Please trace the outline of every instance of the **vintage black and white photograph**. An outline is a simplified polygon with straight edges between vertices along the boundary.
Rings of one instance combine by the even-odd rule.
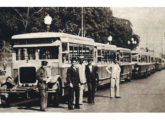
[[[133,112],[165,112],[165,13],[165,7],[0,7],[0,96],[0,113],[8,112],[13,113],[21,112],[22,113],[46,112],[75,113],[105,113],[124,112],[128,113]]]

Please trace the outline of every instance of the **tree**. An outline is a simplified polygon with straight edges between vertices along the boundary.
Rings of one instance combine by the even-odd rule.
[[[137,41],[135,43],[137,44],[133,44],[132,46],[133,47],[129,49],[135,49],[139,44],[140,40],[140,36],[136,34],[133,34],[132,37],[134,40],[135,41]]]
[[[81,14],[82,8],[66,7],[58,7],[52,8],[54,7],[45,8],[47,7],[41,8],[31,7],[17,8],[11,7],[13,8],[0,8],[0,13],[1,17],[0,22],[0,38],[5,40],[10,41],[11,36],[15,34],[25,33],[32,32],[42,32],[46,31],[46,26],[44,23],[44,17],[48,14],[52,17],[53,21],[52,22],[50,31],[58,32],[62,32],[76,35],[80,35],[81,29]],[[131,22],[128,20],[115,17],[113,17],[112,11],[110,8],[98,7],[87,7],[85,8],[84,9],[84,24],[85,36],[88,37],[93,38],[96,42],[107,43],[107,39],[109,35],[113,35],[113,39],[112,44],[122,47],[129,48],[128,42],[132,37],[135,37],[135,39],[139,40],[137,36],[135,35],[133,36],[133,32]]]
[[[109,30],[113,38],[112,43],[113,44],[118,45],[116,46],[121,47],[128,48],[128,41],[130,41],[132,37],[132,33],[133,33],[131,26],[132,26],[131,22],[128,20],[115,17],[112,17],[112,20],[111,18],[110,23]]]

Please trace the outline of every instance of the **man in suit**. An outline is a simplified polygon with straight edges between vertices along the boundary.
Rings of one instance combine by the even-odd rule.
[[[115,59],[111,65],[108,65],[106,69],[107,71],[111,76],[111,80],[110,93],[110,98],[115,98],[113,97],[120,98],[119,91],[120,76],[121,69],[118,63],[117,59]],[[115,88],[116,86],[116,90]]]
[[[38,85],[40,94],[40,109],[41,111],[45,111],[47,106],[47,102],[48,96],[47,87],[46,80],[48,79],[46,67],[48,62],[46,61],[42,61],[41,63],[41,67],[37,70],[36,77],[38,81]]]
[[[71,62],[71,66],[72,67],[68,68],[67,73],[67,82],[69,91],[68,100],[68,108],[69,110],[73,110],[73,107],[74,94],[75,92],[75,106],[74,108],[76,109],[80,109],[79,102],[79,98],[80,90],[79,85],[80,87],[80,81],[78,69],[76,67],[76,59],[74,58],[72,58]]]
[[[87,64],[85,72],[86,74],[87,83],[88,87],[88,103],[94,103],[95,92],[96,86],[98,79],[97,69],[99,68],[95,67],[92,67],[91,61],[89,60],[88,59],[88,64]]]

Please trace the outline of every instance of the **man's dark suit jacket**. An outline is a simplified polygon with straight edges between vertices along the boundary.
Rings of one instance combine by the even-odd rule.
[[[68,67],[67,74],[67,84],[69,85],[71,82],[73,85],[74,86],[78,86],[80,82],[79,73],[77,67],[76,70],[75,70],[72,65],[69,69]]]
[[[91,72],[89,66],[90,65],[87,65],[85,70],[87,82],[88,83],[96,84],[96,80],[98,80],[97,67],[93,67]]]

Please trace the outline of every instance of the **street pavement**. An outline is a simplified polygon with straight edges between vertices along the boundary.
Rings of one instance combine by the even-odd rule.
[[[113,98],[109,98],[110,90],[109,92],[109,87],[107,87],[103,88],[98,91],[97,91],[95,99],[95,104],[89,104],[86,102],[87,100],[86,96],[84,99],[84,103],[85,104],[81,105],[81,109],[69,110],[67,108],[67,104],[65,103],[60,104],[59,108],[48,107],[46,111],[49,112],[165,112],[165,70],[163,70],[153,74],[147,78],[143,79],[133,80],[130,82],[122,83],[120,86],[120,90],[121,98],[119,99]],[[16,107],[4,108],[0,108],[0,112],[40,112],[39,110],[39,106],[33,106],[29,108],[17,106]]]

